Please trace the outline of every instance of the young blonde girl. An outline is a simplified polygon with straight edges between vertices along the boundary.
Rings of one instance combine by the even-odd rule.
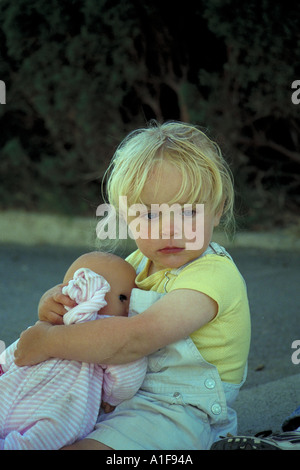
[[[195,126],[183,123],[170,122],[132,132],[119,146],[112,162],[107,188],[109,200],[121,217],[126,216],[128,224],[140,229],[136,242],[138,249],[127,258],[137,272],[136,283],[137,289],[133,289],[130,304],[133,316],[106,319],[85,324],[68,326],[61,325],[60,316],[69,300],[61,294],[61,286],[57,286],[43,296],[40,306],[39,318],[52,323],[42,322],[23,333],[16,354],[16,363],[20,366],[39,362],[54,357],[109,364],[123,364],[148,355],[148,370],[142,387],[133,398],[122,403],[111,413],[101,418],[92,434],[67,449],[156,449],[177,450],[208,449],[221,435],[236,434],[237,419],[232,405],[245,378],[250,339],[250,317],[245,282],[227,251],[211,241],[214,227],[222,220],[227,224],[232,217],[233,189],[230,173],[217,145]],[[124,213],[124,207],[119,207],[120,196],[126,196],[127,208],[139,203],[140,213],[133,216]],[[189,244],[194,241],[180,228],[180,220],[183,224],[188,221],[195,239],[201,229],[201,243]],[[175,202],[177,213],[164,218],[164,212]],[[199,230],[198,220],[204,204],[203,224]],[[150,237],[155,232],[159,237]]]

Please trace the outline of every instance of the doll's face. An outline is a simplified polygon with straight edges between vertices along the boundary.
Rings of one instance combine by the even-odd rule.
[[[103,315],[126,316],[128,315],[131,291],[135,286],[135,280],[136,274],[134,268],[128,263],[121,259],[116,258],[108,261],[99,273],[105,278],[110,285],[111,289],[105,296],[105,300],[107,301],[107,305],[100,310],[99,314]]]

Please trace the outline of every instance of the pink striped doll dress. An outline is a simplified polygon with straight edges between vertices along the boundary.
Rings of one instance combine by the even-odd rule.
[[[56,450],[83,438],[93,430],[99,414],[101,400],[115,406],[134,395],[140,387],[146,374],[147,362],[145,358],[125,365],[110,365],[92,364],[56,359],[51,359],[34,366],[19,367],[14,364],[14,353],[17,341],[2,353],[6,363],[0,360],[2,367],[2,375],[0,375],[0,450]],[[111,288],[103,277],[86,268],[81,268],[75,272],[74,277],[64,289],[64,294],[68,295],[79,304],[64,315],[64,324],[70,324],[108,317],[99,315],[98,311],[106,305],[105,295]]]

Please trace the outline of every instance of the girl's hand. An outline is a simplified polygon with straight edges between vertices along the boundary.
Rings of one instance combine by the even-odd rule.
[[[78,304],[62,293],[62,288],[67,284],[59,284],[46,292],[41,298],[38,308],[38,314],[41,321],[49,322],[53,324],[59,325],[63,324],[63,316],[66,312],[65,306],[72,308]]]
[[[18,366],[31,366],[39,363],[49,359],[49,355],[47,353],[45,348],[46,344],[46,337],[49,329],[54,327],[50,323],[38,321],[35,325],[22,332],[16,349],[14,353],[15,359],[15,364]]]

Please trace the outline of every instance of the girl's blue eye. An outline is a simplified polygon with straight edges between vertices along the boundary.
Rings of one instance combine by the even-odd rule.
[[[157,218],[157,213],[152,212],[148,212],[146,216],[148,220],[152,220],[156,218]]]
[[[189,210],[183,210],[183,215],[187,217],[192,217],[196,215],[196,210],[191,209]]]
[[[182,207],[181,209],[174,212],[172,208],[171,207],[170,214],[168,215],[169,217],[171,213],[181,217],[194,217],[197,213],[196,209],[190,208],[190,209]],[[160,211],[154,211],[148,210],[150,211],[141,214],[141,217],[149,221],[153,221],[154,220],[159,219],[164,216],[164,213]]]

